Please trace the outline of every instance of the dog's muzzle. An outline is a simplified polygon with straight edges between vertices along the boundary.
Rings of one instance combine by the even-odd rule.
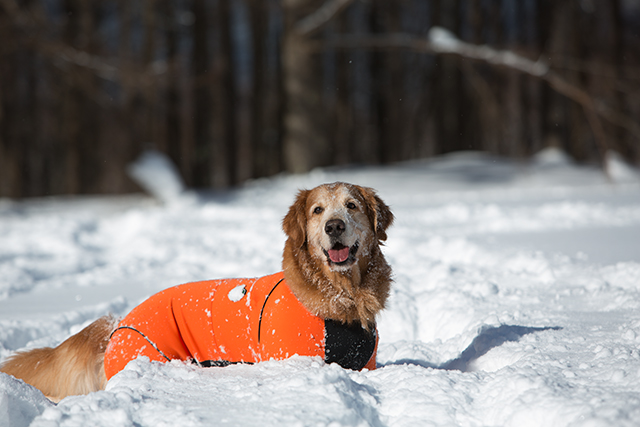
[[[323,251],[329,263],[340,266],[344,266],[352,264],[356,259],[356,254],[360,245],[357,241],[353,246],[349,247],[344,245],[341,243],[336,243],[331,249]]]

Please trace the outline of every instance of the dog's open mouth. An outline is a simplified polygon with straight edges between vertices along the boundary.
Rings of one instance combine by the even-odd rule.
[[[358,241],[353,246],[349,247],[344,245],[340,243],[336,243],[332,248],[328,250],[324,250],[324,252],[327,257],[329,263],[339,265],[346,265],[354,262],[355,258],[358,248]]]

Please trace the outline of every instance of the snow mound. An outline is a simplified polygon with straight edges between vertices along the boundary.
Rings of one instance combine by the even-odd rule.
[[[606,168],[612,180],[617,183],[640,182],[640,175],[637,169],[631,167],[622,157],[619,153],[609,150],[606,156]]]
[[[556,147],[548,147],[535,154],[532,158],[532,162],[535,166],[543,168],[548,167],[565,167],[573,163],[570,157],[562,150]]]
[[[145,191],[160,201],[166,203],[173,203],[183,198],[185,194],[185,185],[176,167],[168,156],[163,153],[156,150],[147,150],[133,163],[128,168],[128,173]]]
[[[0,427],[26,427],[30,425],[35,418],[43,413],[46,409],[54,406],[40,391],[22,381],[3,373],[0,373]]]

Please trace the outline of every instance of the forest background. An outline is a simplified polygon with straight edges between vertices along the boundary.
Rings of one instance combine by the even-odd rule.
[[[479,150],[523,160],[550,145],[565,150],[575,161],[605,164],[606,154],[615,151],[630,163],[640,164],[640,0],[52,0],[0,0],[0,197],[16,198],[66,194],[100,194],[138,191],[126,167],[146,150],[155,149],[170,156],[188,186],[198,188],[223,188],[285,171],[297,173],[331,165],[386,164],[464,150]]]

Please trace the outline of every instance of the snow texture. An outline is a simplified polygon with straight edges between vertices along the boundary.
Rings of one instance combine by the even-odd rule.
[[[227,193],[197,193],[197,199],[185,201],[169,190],[171,203],[160,205],[144,196],[110,198],[51,199],[18,203],[0,199],[0,360],[17,350],[56,345],[107,311],[122,316],[149,295],[169,286],[197,280],[230,277],[255,277],[279,271],[285,237],[279,225],[297,190],[339,179],[375,188],[397,216],[383,250],[393,268],[395,280],[387,310],[379,317],[379,367],[373,371],[353,372],[314,358],[297,357],[253,365],[206,369],[179,362],[161,364],[138,358],[110,380],[105,391],[67,398],[54,406],[40,392],[8,375],[0,374],[0,426],[205,426],[214,425],[319,426],[637,426],[640,422],[640,183],[637,170],[608,155],[610,179],[596,168],[575,165],[561,152],[551,149],[538,154],[530,163],[519,163],[476,153],[463,153],[390,167],[317,170],[309,174],[256,181]]]

